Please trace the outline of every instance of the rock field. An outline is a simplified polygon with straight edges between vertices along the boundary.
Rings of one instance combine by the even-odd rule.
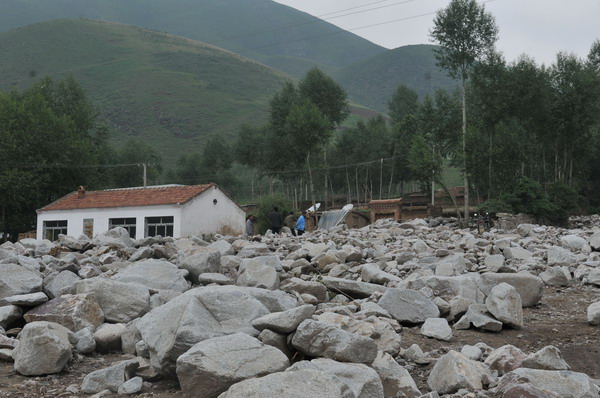
[[[482,234],[458,228],[454,219],[381,220],[362,229],[350,230],[344,226],[294,237],[289,234],[248,237],[210,236],[177,239],[157,237],[132,240],[124,229],[116,228],[94,238],[61,236],[58,242],[29,239],[0,245],[0,397],[200,397],[204,398],[305,397],[373,398],[377,397],[554,398],[600,398],[600,216],[573,218],[569,228],[522,224],[513,230],[493,229]]]

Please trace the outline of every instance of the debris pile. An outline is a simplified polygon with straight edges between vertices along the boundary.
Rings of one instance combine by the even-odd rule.
[[[29,239],[0,245],[0,361],[12,362],[16,372],[22,376],[62,375],[71,371],[83,356],[122,353],[122,360],[84,375],[79,386],[68,385],[64,396],[150,393],[156,379],[175,378],[185,396],[233,398],[274,396],[297,397],[519,397],[598,397],[598,382],[584,373],[572,371],[557,347],[549,345],[534,352],[524,352],[510,343],[495,348],[476,341],[457,350],[425,352],[417,345],[402,344],[403,329],[417,330],[426,337],[449,343],[465,329],[496,334],[525,327],[522,309],[538,305],[547,287],[600,286],[600,218],[577,219],[573,230],[521,223],[516,230],[494,230],[481,234],[458,228],[454,219],[419,219],[408,222],[382,220],[358,230],[347,229],[344,225],[295,237],[287,234],[248,238],[216,235],[210,242],[197,237],[178,239],[155,237],[134,241],[123,228],[116,228],[94,238],[61,236],[57,242]],[[600,325],[600,300],[588,306],[586,324]],[[415,369],[425,372],[426,384],[417,381]]]

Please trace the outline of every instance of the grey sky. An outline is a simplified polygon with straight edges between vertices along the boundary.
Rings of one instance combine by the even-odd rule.
[[[485,3],[486,10],[493,14],[499,27],[499,39],[497,47],[505,56],[508,61],[513,61],[521,54],[526,53],[540,63],[550,64],[554,62],[557,53],[563,51],[575,54],[582,58],[586,57],[593,42],[600,37],[600,0],[493,0]],[[406,45],[431,43],[428,35],[435,12],[449,4],[448,0],[274,0],[278,2],[319,17],[387,48],[394,48]],[[407,19],[362,29],[354,29],[364,26],[402,19]]]

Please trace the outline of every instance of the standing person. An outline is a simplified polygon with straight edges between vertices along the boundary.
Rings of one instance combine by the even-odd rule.
[[[284,218],[284,225],[289,228],[292,234],[292,235],[296,236],[295,225],[295,218],[292,212],[288,212],[290,213]]]
[[[276,205],[270,215],[270,228],[273,233],[278,234],[280,233],[282,226],[283,222],[283,218],[281,213],[279,211],[277,206]]]
[[[299,217],[296,223],[296,226],[295,226],[298,237],[299,236],[303,235],[305,231],[305,216],[306,212],[304,210],[301,215]]]
[[[251,215],[247,217],[247,220],[245,226],[245,234],[250,237],[254,235],[254,217],[255,216]]]

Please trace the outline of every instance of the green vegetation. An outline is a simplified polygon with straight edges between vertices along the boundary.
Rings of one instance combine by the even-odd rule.
[[[76,0],[11,0],[2,2],[0,16],[0,32],[34,23],[55,19],[67,18],[71,19],[86,18],[116,22],[169,33],[212,44],[259,61],[294,76],[299,77],[316,65],[329,73],[336,68],[385,52],[386,49],[310,15],[270,0],[166,0]]]
[[[86,21],[62,20],[42,23],[0,34],[0,46],[3,50],[0,66],[3,72],[0,78],[0,90],[23,90],[47,75],[59,80],[71,73],[86,91],[113,133],[111,139],[118,145],[123,145],[131,138],[140,138],[160,153],[166,166],[174,165],[180,155],[203,149],[209,135],[219,135],[230,142],[235,138],[238,127],[245,121],[266,121],[269,97],[286,81],[284,75],[254,62],[207,45],[166,34],[113,23]]]
[[[32,230],[35,225],[35,210],[57,199],[81,185],[91,188],[103,186],[107,181],[103,165],[107,165],[113,154],[106,141],[106,131],[96,123],[94,110],[81,88],[71,77],[58,83],[46,78],[22,93],[0,93],[0,187],[0,232],[5,239],[7,235],[15,236],[19,232]],[[79,166],[88,164],[100,165],[93,168]]]
[[[427,45],[413,45],[397,48],[358,62],[342,69],[332,75],[347,91],[350,98],[354,101],[370,107],[381,112],[387,112],[388,104],[398,86],[403,85],[415,91],[421,99],[439,89],[451,89],[458,84],[437,67],[434,50],[437,46]]]

